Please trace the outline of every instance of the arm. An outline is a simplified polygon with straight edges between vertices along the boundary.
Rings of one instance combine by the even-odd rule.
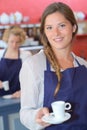
[[[5,49],[1,49],[0,52],[0,61],[5,51]],[[4,88],[3,87],[1,79],[0,82],[0,89]]]
[[[3,87],[1,79],[0,82],[0,89],[4,88]]]
[[[20,118],[21,122],[28,128],[32,130],[35,129],[33,130],[38,130],[43,128],[49,125],[50,124],[44,123],[41,119],[41,117],[47,113],[48,113],[48,109],[47,108],[43,108],[43,87],[40,86],[42,86],[41,84],[41,80],[39,76],[38,78],[38,73],[34,71],[36,71],[35,67],[37,68],[34,63],[32,66],[30,62],[29,63],[25,62],[22,67],[21,72],[20,70],[20,75],[21,91],[21,103]]]
[[[21,90],[17,91],[16,92],[12,94],[12,98],[20,98],[20,91]]]

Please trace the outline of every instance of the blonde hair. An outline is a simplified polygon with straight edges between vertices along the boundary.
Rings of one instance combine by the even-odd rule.
[[[9,36],[12,34],[16,36],[19,36],[20,38],[20,45],[23,44],[26,38],[26,33],[25,32],[21,27],[17,26],[11,26],[11,27],[5,30],[3,35],[2,40],[6,42],[7,44],[8,42]]]
[[[56,87],[54,94],[54,96],[56,96],[59,90],[61,82],[61,76],[62,78],[60,70],[60,65],[59,65],[57,60],[52,49],[48,40],[44,32],[44,30],[45,20],[47,16],[55,12],[60,12],[63,16],[64,14],[64,16],[71,24],[73,27],[75,24],[76,28],[75,32],[73,32],[72,37],[73,39],[76,34],[78,29],[78,26],[74,15],[73,12],[69,6],[61,2],[55,2],[51,4],[45,9],[45,10],[42,15],[41,22],[40,32],[41,36],[40,34],[41,39],[41,43],[42,43],[44,47],[44,51],[47,57],[51,64],[54,69],[58,79],[58,85]]]

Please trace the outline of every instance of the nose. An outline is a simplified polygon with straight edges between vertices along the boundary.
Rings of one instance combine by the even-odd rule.
[[[60,31],[57,26],[54,30],[54,35],[56,36],[60,35]]]
[[[13,46],[17,45],[16,44],[16,42],[13,42]]]
[[[13,47],[16,47],[18,45],[16,44],[18,43],[14,42],[12,43]]]

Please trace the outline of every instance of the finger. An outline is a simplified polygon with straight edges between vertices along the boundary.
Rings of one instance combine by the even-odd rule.
[[[50,125],[50,124],[43,121],[40,119],[35,120],[38,121],[36,122],[45,127]]]

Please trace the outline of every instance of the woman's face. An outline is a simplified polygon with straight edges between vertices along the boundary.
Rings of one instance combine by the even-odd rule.
[[[72,37],[72,33],[75,32],[76,26],[74,25],[73,27],[71,24],[61,13],[57,12],[54,13],[49,15],[48,15],[45,20],[44,31],[47,38],[50,44],[53,49],[64,49],[71,46]]]
[[[12,49],[18,49],[20,45],[20,37],[13,34],[10,34],[9,38],[8,39],[8,47]]]

